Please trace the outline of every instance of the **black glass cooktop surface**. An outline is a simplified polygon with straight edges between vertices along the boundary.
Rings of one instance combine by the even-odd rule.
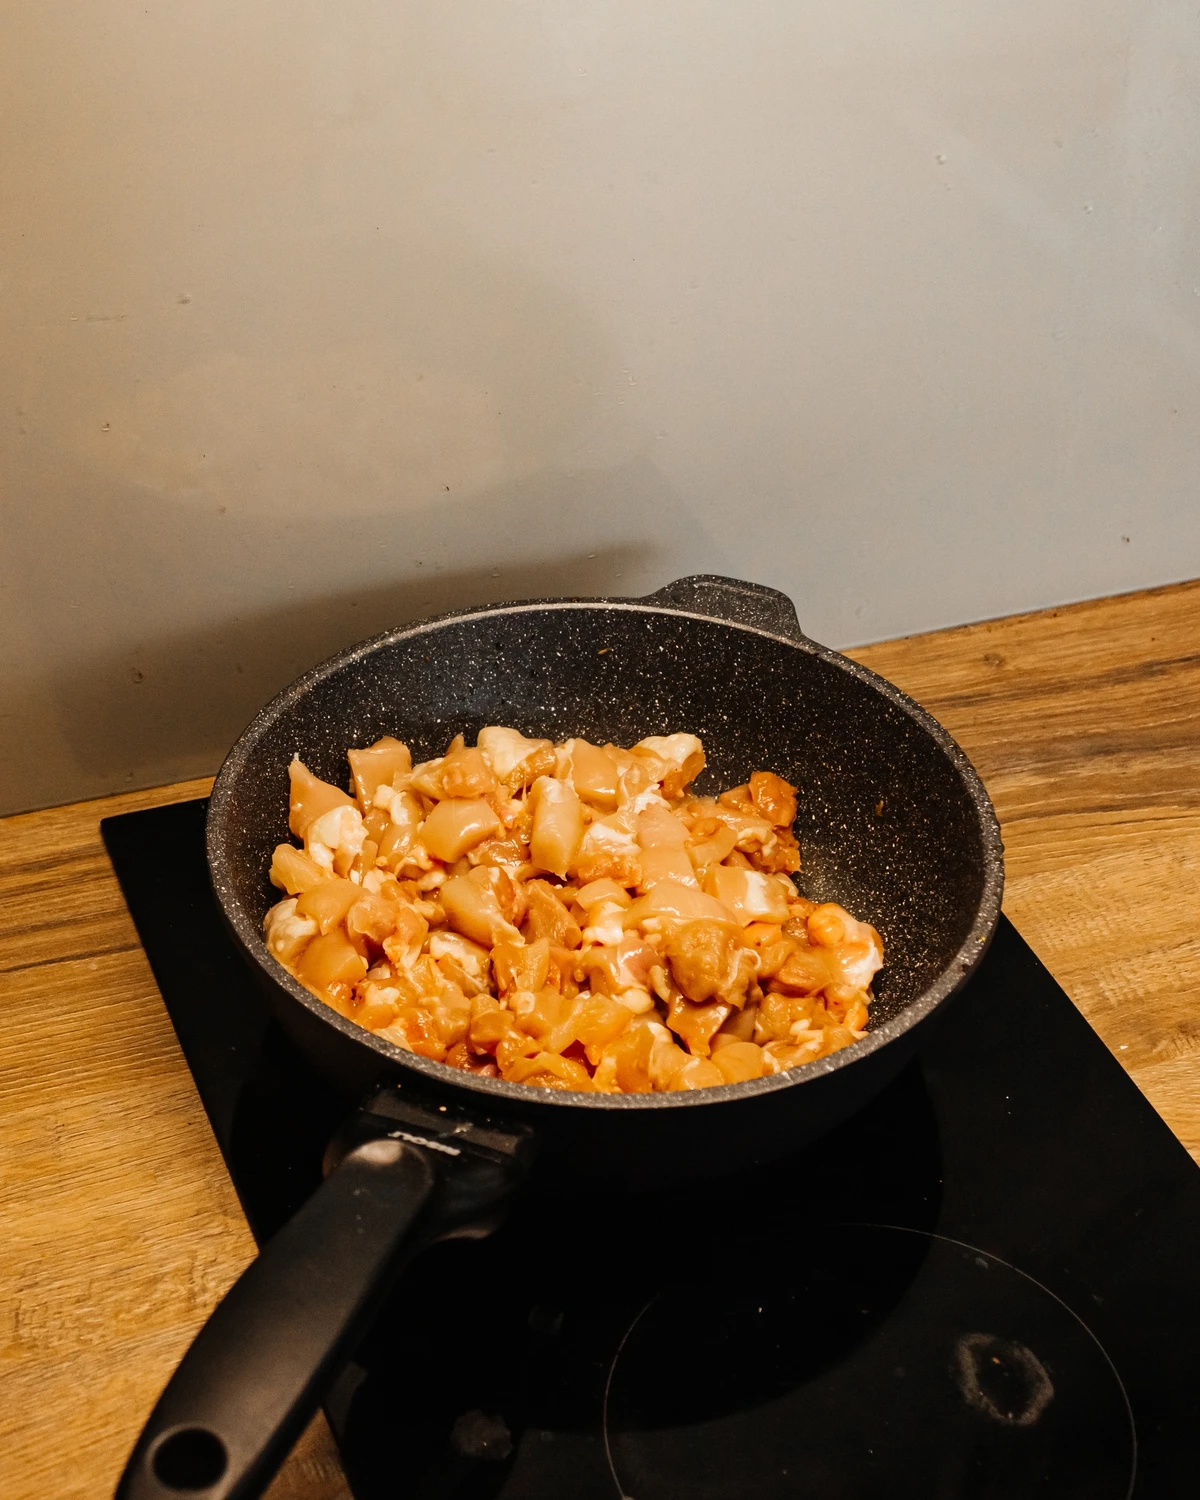
[[[326,1404],[357,1500],[771,1500],[972,1500],[1194,1496],[1200,1473],[1200,1172],[1019,936],[1004,920],[986,960],[965,992],[928,1026],[919,1056],[869,1108],[807,1150],[772,1167],[645,1196],[595,1189],[541,1165],[504,1226],[489,1239],[440,1245],[414,1260]],[[103,836],[254,1236],[265,1241],[318,1185],[323,1148],[349,1109],[296,1053],[273,1020],[223,928],[206,878],[201,801],[107,819]]]

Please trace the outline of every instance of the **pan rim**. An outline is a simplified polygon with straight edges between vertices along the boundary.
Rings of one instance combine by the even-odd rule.
[[[1004,884],[1003,844],[998,818],[979,775],[958,742],[928,711],[888,680],[798,631],[792,634],[656,601],[649,598],[551,598],[517,601],[448,612],[390,629],[344,648],[303,673],[259,709],[231,748],[213,784],[206,819],[206,847],[211,882],[223,917],[241,949],[266,980],[347,1039],[375,1053],[381,1067],[400,1068],[435,1085],[471,1092],[482,1105],[514,1105],[541,1113],[580,1109],[689,1109],[704,1105],[733,1104],[825,1077],[866,1058],[899,1039],[934,1012],[967,982],[984,957],[999,922]],[[755,1080],[675,1093],[605,1094],[551,1090],[474,1075],[404,1050],[342,1017],[300,984],[268,951],[260,930],[230,893],[232,882],[222,834],[238,771],[262,735],[292,703],[343,668],[379,650],[461,622],[539,612],[605,610],[692,619],[799,649],[858,679],[902,711],[939,745],[960,777],[976,814],[981,842],[983,885],[967,935],[941,973],[896,1015],[852,1045],[809,1064]]]

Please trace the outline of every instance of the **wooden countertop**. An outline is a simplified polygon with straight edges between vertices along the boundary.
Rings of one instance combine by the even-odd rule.
[[[0,954],[3,1202],[1,1211],[0,1463],[6,1500],[108,1496],[147,1411],[195,1330],[253,1253],[253,1244],[99,839],[98,820],[110,814],[204,794],[207,780],[0,819]],[[1200,1159],[1200,583],[1191,583],[862,648],[852,654],[919,699],[956,735],[980,771],[998,808],[1007,847],[1006,911],[1184,1144]],[[318,1418],[275,1483],[272,1500],[328,1500],[347,1494],[327,1430]]]

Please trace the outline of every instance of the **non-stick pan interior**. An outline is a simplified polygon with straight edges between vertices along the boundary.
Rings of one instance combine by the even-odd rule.
[[[712,792],[743,781],[756,769],[773,770],[800,786],[798,832],[804,864],[797,882],[810,898],[836,900],[880,929],[887,961],[876,982],[873,1028],[894,1016],[951,965],[977,918],[988,881],[987,820],[954,748],[926,717],[839,657],[739,627],[648,608],[556,603],[492,611],[395,634],[345,654],[297,683],[260,713],[223,771],[215,836],[225,850],[219,891],[243,939],[255,946],[263,915],[279,895],[265,879],[273,847],[287,837],[288,761],[296,753],[321,777],[347,785],[346,750],[392,733],[410,744],[415,760],[441,754],[452,735],[492,724],[511,725],[530,735],[630,744],[649,734],[692,731],[704,739],[709,765],[696,789]]]

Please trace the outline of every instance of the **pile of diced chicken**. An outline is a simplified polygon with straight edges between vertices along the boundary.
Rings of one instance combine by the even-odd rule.
[[[349,752],[353,796],[313,776],[297,758],[291,763],[290,828],[304,846],[278,845],[269,878],[285,895],[264,921],[268,949],[299,981],[336,1011],[401,1048],[470,1072],[558,1090],[633,1092],[694,1089],[749,1080],[811,1062],[860,1038],[867,1024],[870,981],[883,961],[879,934],[837,905],[802,899],[789,876],[799,869],[795,787],[766,770],[713,799],[686,790],[706,763],[701,741],[687,733],[645,739],[627,750],[574,738],[560,744],[489,726],[469,748],[458,735],[443,757],[413,766],[408,749],[393,737]]]

